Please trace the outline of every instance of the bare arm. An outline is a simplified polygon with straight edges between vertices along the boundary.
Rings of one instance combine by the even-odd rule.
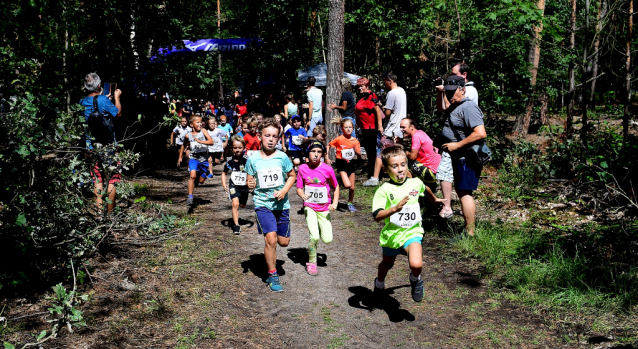
[[[329,210],[337,210],[340,192],[339,184],[334,188],[333,199],[333,203],[329,206]]]
[[[443,150],[450,152],[457,150],[481,140],[486,138],[486,133],[484,125],[479,125],[474,128],[472,133],[467,137],[461,141],[457,142],[447,143],[442,145]]]
[[[221,176],[221,183],[225,191],[228,192],[227,177],[227,175],[225,171],[222,171]]]
[[[407,150],[406,152],[407,157],[408,155],[409,160],[416,160],[418,156],[419,149],[412,149],[408,152]]]
[[[203,129],[203,133],[206,139],[206,141],[200,141],[196,139],[197,142],[201,144],[210,145],[214,145],[214,141],[210,136],[207,130]]]
[[[116,115],[117,117],[121,116],[122,107],[121,106],[120,100],[121,90],[117,89],[116,89],[114,94],[115,106],[118,110],[119,111],[117,115]]]
[[[296,175],[294,169],[291,170],[291,171],[287,173],[288,177],[284,186],[280,191],[275,191],[274,195],[277,200],[282,200],[295,183],[296,179]]]
[[[377,128],[380,133],[384,133],[383,132],[382,122],[383,118],[381,109],[377,106],[375,106],[375,111],[377,115],[377,124],[378,124]]]
[[[307,200],[309,195],[306,195],[303,189],[304,188],[297,188],[297,193],[300,198],[302,198],[303,201]]]
[[[375,217],[375,221],[378,222],[382,221],[389,217],[393,214],[402,210],[403,206],[408,202],[410,196],[406,196],[395,206],[389,208],[384,210],[379,211]]]
[[[438,86],[436,87],[437,93],[437,110],[440,112],[444,112],[448,108],[450,104],[445,94],[443,86]]]
[[[287,104],[285,105],[284,106],[284,116],[286,119],[287,121],[288,117],[288,104]]]

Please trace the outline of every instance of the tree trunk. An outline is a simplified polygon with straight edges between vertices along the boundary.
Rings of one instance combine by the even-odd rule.
[[[219,96],[220,100],[224,99],[223,83],[222,76],[222,61],[221,52],[218,48],[218,66],[219,88]],[[217,0],[217,23],[218,35],[218,39],[221,39],[221,30],[220,25],[221,17],[220,4],[220,0]]]
[[[527,103],[525,115],[517,117],[515,131],[521,135],[524,136],[528,134],[530,123],[536,97],[536,85],[540,56],[542,32],[543,28],[542,18],[537,25],[533,27],[533,36],[528,58],[530,77],[530,84],[532,87],[532,94]],[[537,7],[541,12],[541,17],[544,16],[545,0],[538,0]]]
[[[329,0],[329,24],[328,43],[327,78],[326,105],[333,103],[338,104],[342,89],[340,81],[344,74],[344,24],[345,0]],[[330,121],[338,115],[337,109],[327,113],[324,122],[327,133],[327,141],[329,142],[338,136],[337,126]],[[330,157],[333,158],[333,153]]]
[[[598,7],[597,16],[596,33],[595,31],[594,51],[592,59],[592,78],[590,94],[589,100],[591,105],[596,106],[595,96],[595,92],[596,82],[598,74],[598,61],[599,57],[600,37],[599,37],[602,30],[602,23],[604,15],[604,12],[606,12],[606,0],[599,0]]]
[[[456,13],[458,28],[457,40],[459,41],[457,43],[459,59],[463,62],[465,61],[464,58],[462,43],[461,38],[462,31],[460,14],[459,11],[457,1],[458,0],[454,0],[455,9]],[[543,1],[544,3],[544,0],[540,0],[538,1]]]
[[[627,32],[626,53],[626,67],[625,65],[626,73],[626,97],[624,110],[623,117],[623,137],[626,142],[628,136],[629,120],[629,111],[631,100],[631,70],[630,72],[631,64],[631,45],[633,25],[633,0],[629,0],[629,7],[628,28]]]
[[[564,129],[565,133],[570,134],[572,133],[573,129],[574,101],[575,79],[575,62],[573,58],[572,58],[569,64],[568,77],[568,83],[569,85],[568,96],[567,115]],[[575,47],[576,21],[576,0],[570,0],[571,4],[570,31],[569,52],[573,54]]]
[[[590,0],[585,0],[585,16],[586,22],[585,29],[583,50],[582,69],[582,82],[581,86],[582,92],[582,104],[581,102],[582,116],[581,141],[585,144],[587,140],[588,124],[588,112],[589,96],[586,91],[587,85],[587,70],[588,56],[589,34],[589,10]]]

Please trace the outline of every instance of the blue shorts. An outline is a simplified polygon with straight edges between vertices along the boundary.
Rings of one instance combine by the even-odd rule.
[[[459,190],[473,191],[477,189],[482,168],[473,168],[466,163],[466,159],[452,159],[455,188]]]
[[[257,217],[258,233],[264,235],[271,232],[276,232],[278,236],[281,236],[286,238],[290,237],[290,223],[289,210],[270,210],[264,207],[257,207],[255,210]]]
[[[207,160],[206,162],[200,162],[194,159],[189,159],[188,167],[189,171],[196,171],[199,173],[201,173],[201,177],[206,178],[207,178],[208,171],[209,169]]]
[[[418,236],[412,238],[405,242],[402,248],[393,249],[393,248],[386,247],[382,247],[382,252],[383,256],[391,257],[396,256],[401,254],[403,255],[407,255],[406,249],[407,249],[409,245],[415,242],[421,243],[422,239],[422,236]]]

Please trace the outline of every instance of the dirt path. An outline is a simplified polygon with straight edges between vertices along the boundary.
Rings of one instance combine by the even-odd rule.
[[[160,170],[146,177],[135,178],[134,182],[148,185],[147,202],[172,203],[169,207],[179,215],[189,215],[202,221],[192,232],[159,246],[107,251],[92,261],[96,299],[84,309],[89,326],[76,335],[63,337],[49,347],[90,348],[116,347],[155,348],[260,348],[379,348],[402,347],[412,348],[525,347],[579,347],[576,343],[566,344],[537,316],[490,298],[483,282],[475,277],[470,268],[451,257],[443,239],[426,234],[424,249],[425,300],[420,303],[413,302],[410,295],[407,258],[400,256],[386,279],[389,295],[378,299],[372,295],[372,286],[381,254],[378,239],[380,225],[374,222],[364,196],[354,200],[360,212],[354,213],[339,211],[332,214],[334,240],[331,245],[319,244],[319,275],[314,277],[306,273],[308,234],[303,214],[297,214],[302,200],[291,194],[292,236],[290,246],[278,249],[278,265],[284,293],[271,293],[265,283],[266,270],[263,260],[263,238],[257,234],[251,197],[248,207],[240,211],[242,235],[234,236],[229,228],[230,205],[217,176],[195,191],[195,206],[189,214],[185,205],[187,177],[184,170]],[[123,287],[123,278],[133,282],[135,287]]]

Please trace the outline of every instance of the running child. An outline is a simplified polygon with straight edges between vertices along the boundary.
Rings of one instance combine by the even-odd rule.
[[[422,221],[419,199],[425,193],[428,199],[435,203],[442,203],[446,200],[437,198],[428,187],[424,185],[422,181],[416,178],[408,178],[409,169],[406,154],[403,147],[398,144],[387,148],[382,151],[382,162],[384,171],[389,175],[390,181],[383,184],[376,191],[373,199],[372,208],[373,216],[376,222],[384,221],[386,225],[382,228],[379,241],[382,248],[382,260],[378,267],[378,275],[375,279],[374,292],[385,290],[384,280],[388,272],[393,266],[397,255],[402,254],[408,256],[411,272],[409,277],[413,301],[419,302],[424,298],[423,281],[421,277],[422,267],[422,248],[421,243],[424,232],[421,221]]]
[[[252,117],[247,121],[248,129],[248,133],[244,133],[244,137],[246,148],[246,153],[247,157],[249,157],[260,150],[261,146],[261,142],[258,133],[258,123],[256,118]]]
[[[177,145],[178,149],[179,149],[180,153],[183,152],[183,147],[182,147],[186,134],[192,130],[188,125],[188,120],[185,116],[180,119],[180,124],[176,126],[173,130],[171,134],[171,146]],[[181,161],[177,165],[178,168],[181,164]],[[179,154],[177,158],[182,158]]]
[[[259,128],[261,141],[261,150],[248,158],[245,169],[247,175],[247,184],[250,190],[254,190],[253,195],[259,234],[264,235],[265,243],[264,255],[268,270],[269,278],[266,280],[272,292],[282,292],[283,288],[280,283],[276,268],[276,244],[283,247],[288,246],[290,239],[290,225],[288,192],[295,183],[295,172],[291,161],[284,153],[276,150],[276,144],[280,136],[278,125],[272,117],[263,121]]]
[[[226,158],[225,157],[227,153],[227,148],[226,146],[231,136],[234,134],[232,125],[231,124],[227,122],[228,118],[227,116],[223,114],[220,117],[218,128],[223,130],[225,133],[224,140],[226,143],[224,146],[222,161]]]
[[[306,148],[308,163],[300,166],[297,178],[297,194],[301,197],[304,202],[304,212],[310,236],[308,249],[309,261],[306,265],[308,274],[315,276],[318,274],[317,265],[317,249],[319,238],[326,244],[332,243],[332,230],[330,212],[336,210],[338,204],[339,192],[339,186],[333,168],[321,161],[326,152],[326,148],[323,142],[312,138]],[[330,187],[334,188],[334,194],[330,196]],[[332,204],[332,198],[336,198]]]
[[[352,134],[354,127],[351,119],[342,119],[340,123],[343,134],[329,143],[329,146],[336,148],[336,156],[335,167],[341,178],[345,188],[349,189],[348,208],[350,212],[355,212],[357,211],[353,204],[353,202],[355,191],[355,167],[353,161],[354,157],[361,158],[361,151],[360,142],[352,136]]]
[[[284,152],[285,153],[286,153],[286,149],[284,137],[280,137],[280,139],[277,144],[276,149]],[[281,114],[276,114],[275,113],[274,118],[280,126],[280,134],[282,134],[283,135],[285,131],[284,130],[283,126],[281,126]]]
[[[224,130],[218,127],[217,123],[215,118],[211,118],[208,122],[209,129],[209,133],[215,144],[209,147],[209,151],[211,156],[210,159],[211,166],[210,167],[210,174],[208,178],[213,178],[213,166],[220,164],[223,160],[224,153],[223,152],[227,144],[227,135]]]
[[[208,158],[210,157],[208,147],[214,145],[214,143],[207,130],[203,129],[202,120],[201,116],[192,116],[190,119],[190,124],[192,131],[187,134],[182,147],[190,148],[189,161],[189,169],[190,175],[188,187],[188,192],[187,205],[193,205],[193,194],[196,183],[196,179],[199,177],[197,184],[204,183],[207,177],[208,169]],[[182,153],[180,151],[179,161],[181,164]]]
[[[291,117],[292,127],[285,132],[286,143],[288,146],[288,154],[291,158],[296,170],[304,159],[304,155],[301,146],[303,142],[307,137],[307,133],[305,129],[301,127],[301,117],[298,115],[294,115]]]
[[[326,140],[327,134],[324,125],[318,125],[313,129],[313,133],[312,137],[324,143],[324,145]],[[328,151],[326,151],[321,161],[325,162],[326,164],[331,165],[331,161],[329,157]]]
[[[230,140],[232,155],[227,161],[221,176],[222,181],[222,185],[228,194],[229,198],[232,202],[232,216],[234,224],[232,228],[234,234],[239,236],[241,229],[238,221],[239,217],[238,211],[239,207],[245,208],[248,199],[249,191],[246,183],[247,179],[247,174],[245,168],[247,160],[244,156],[245,142],[243,138],[238,135],[234,135]],[[227,185],[227,177],[230,177],[230,181]]]

